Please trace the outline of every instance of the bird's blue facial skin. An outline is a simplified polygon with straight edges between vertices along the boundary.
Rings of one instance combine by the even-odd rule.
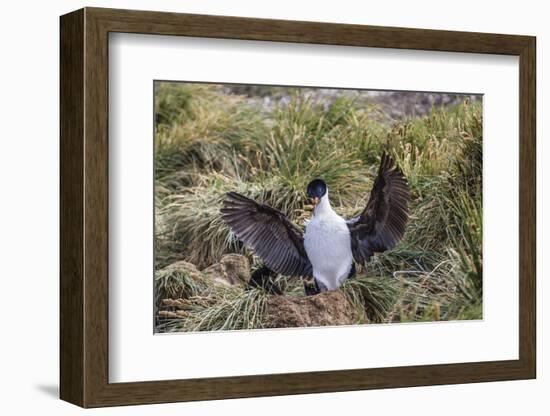
[[[309,198],[321,198],[326,194],[327,188],[326,183],[320,179],[316,179],[309,183],[309,184],[307,188],[307,194]]]

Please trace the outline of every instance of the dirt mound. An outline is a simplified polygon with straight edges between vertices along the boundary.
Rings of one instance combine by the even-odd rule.
[[[341,291],[329,291],[313,296],[299,297],[277,296],[270,296],[267,300],[267,305],[266,312],[267,318],[266,327],[273,328],[347,325],[357,324],[360,319],[359,315],[354,307]]]

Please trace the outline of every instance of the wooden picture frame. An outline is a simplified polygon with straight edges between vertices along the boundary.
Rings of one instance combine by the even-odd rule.
[[[61,107],[61,158],[60,337],[60,395],[63,400],[85,407],[91,407],[344,391],[536,378],[535,258],[536,246],[535,92],[535,37],[523,36],[412,29],[169,13],[92,8],[86,8],[62,16],[60,21]],[[509,55],[518,56],[520,69],[519,91],[520,137],[519,233],[520,237],[519,268],[519,360],[514,360],[297,373],[126,383],[109,383],[108,374],[108,60],[108,36],[110,32],[305,43]]]

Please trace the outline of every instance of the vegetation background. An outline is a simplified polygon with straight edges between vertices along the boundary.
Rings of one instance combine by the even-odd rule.
[[[283,211],[300,227],[310,214],[306,205],[305,189],[311,178],[322,177],[331,189],[331,200],[336,212],[348,218],[365,207],[383,150],[392,155],[408,179],[412,194],[411,215],[403,241],[393,250],[376,255],[366,269],[360,269],[357,278],[348,280],[338,292],[354,311],[350,323],[376,323],[476,319],[482,319],[482,97],[448,94],[367,91],[157,82],[155,86],[155,201],[156,205],[155,266],[155,319],[157,332],[247,329],[270,327],[277,310],[272,307],[274,298],[295,300],[297,305],[304,297],[302,281],[278,275],[276,285],[282,295],[274,295],[261,288],[251,288],[237,284],[221,284],[208,271],[228,253],[238,253],[248,257],[253,270],[261,265],[260,261],[237,241],[221,220],[219,210],[226,191],[235,191]],[[280,326],[302,326],[299,320],[291,320]],[[299,307],[291,310],[295,315],[304,311]]]

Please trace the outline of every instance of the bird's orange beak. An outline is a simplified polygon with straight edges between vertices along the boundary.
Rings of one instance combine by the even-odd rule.
[[[319,203],[320,199],[317,197],[313,197],[315,198],[311,198],[310,200],[312,204],[314,207]]]

